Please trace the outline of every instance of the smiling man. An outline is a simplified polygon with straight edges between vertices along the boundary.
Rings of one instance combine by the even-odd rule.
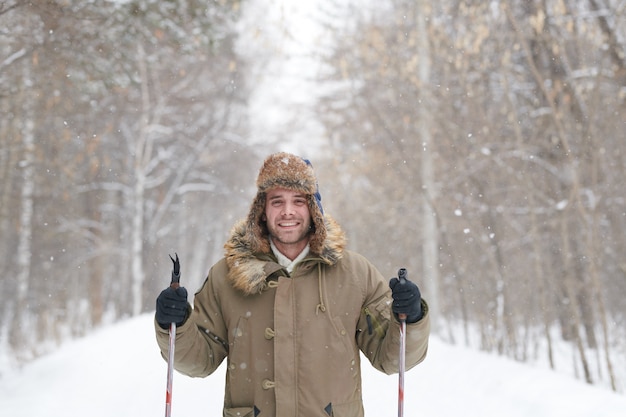
[[[307,160],[288,153],[277,153],[266,158],[257,178],[257,192],[247,217],[235,225],[225,246],[225,256],[212,267],[204,284],[195,296],[193,310],[188,303],[185,288],[167,288],[157,297],[155,323],[157,338],[163,357],[167,357],[169,323],[177,323],[175,369],[196,378],[210,375],[227,357],[227,371],[223,415],[245,417],[310,417],[341,416],[362,417],[364,413],[361,395],[360,351],[377,370],[387,373],[397,373],[401,326],[397,318],[400,313],[407,316],[406,367],[410,368],[422,361],[427,353],[429,330],[428,307],[415,283],[392,278],[389,283],[372,264],[362,256],[345,248],[345,237],[341,228],[323,209],[313,168]]]

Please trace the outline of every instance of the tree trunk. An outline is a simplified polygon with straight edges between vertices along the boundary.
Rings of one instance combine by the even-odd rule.
[[[431,64],[429,42],[426,24],[429,20],[428,9],[423,0],[419,0],[416,6],[417,48],[420,54],[419,65],[419,92],[420,102],[418,114],[418,123],[422,147],[422,169],[421,174],[423,190],[422,218],[423,222],[423,280],[428,283],[430,292],[429,303],[429,311],[433,327],[437,332],[439,327],[437,323],[441,316],[440,306],[439,271],[438,249],[439,243],[434,203],[438,193],[434,179],[432,131],[428,109],[432,100],[429,93]]]
[[[570,315],[572,321],[567,323],[572,331],[573,342],[578,352],[583,369],[585,381],[590,384],[593,383],[591,375],[584,345],[580,332],[582,325],[582,321],[580,315],[580,309],[578,303],[577,293],[576,274],[573,270],[575,266],[571,265],[572,253],[570,242],[570,233],[567,225],[568,217],[565,213],[562,219],[561,224],[562,251],[563,255],[564,284],[566,293],[568,300],[568,308]]]
[[[143,287],[145,276],[143,264],[144,209],[144,196],[146,184],[146,174],[144,170],[145,161],[151,152],[148,134],[150,99],[148,73],[144,50],[141,44],[138,44],[138,61],[140,76],[142,105],[138,137],[134,141],[134,163],[133,167],[134,181],[132,197],[132,211],[131,266],[132,283],[131,287],[132,297],[132,312],[133,316],[139,315],[143,309]]]
[[[16,280],[17,288],[15,309],[17,320],[13,322],[14,326],[12,336],[14,347],[18,349],[24,344],[27,333],[21,330],[29,327],[31,316],[31,311],[28,301],[28,295],[30,283],[32,248],[32,239],[34,204],[35,178],[35,125],[33,113],[36,100],[31,89],[24,91],[25,97],[23,101],[23,122],[22,131],[23,157],[20,163],[22,170],[22,179],[20,199],[20,210],[16,257],[17,265],[17,273]],[[30,79],[32,74],[30,61],[25,59],[24,72],[24,86],[32,85]]]

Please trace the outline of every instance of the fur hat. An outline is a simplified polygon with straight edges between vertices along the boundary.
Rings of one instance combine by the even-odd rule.
[[[254,252],[268,253],[270,248],[266,223],[262,218],[265,211],[266,195],[269,190],[276,188],[283,188],[300,192],[307,195],[308,205],[312,220],[312,233],[309,243],[311,252],[321,256],[327,232],[324,219],[324,214],[316,177],[311,163],[307,160],[292,154],[280,152],[266,158],[257,178],[257,192],[247,218],[247,229],[254,235],[251,242]]]

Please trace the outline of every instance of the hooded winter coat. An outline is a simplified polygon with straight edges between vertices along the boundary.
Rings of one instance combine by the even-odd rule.
[[[194,306],[190,316],[176,331],[175,370],[193,377],[203,377],[211,374],[227,358],[226,382],[223,417],[363,417],[364,413],[361,392],[360,351],[376,369],[388,374],[398,372],[400,325],[391,312],[391,294],[387,280],[362,256],[346,249],[343,231],[331,217],[323,214],[313,175],[304,190],[308,195],[314,230],[309,243],[311,252],[289,273],[278,261],[270,248],[269,239],[261,221],[267,186],[280,177],[280,186],[295,189],[302,186],[302,171],[310,168],[303,165],[294,170],[291,182],[284,182],[285,170],[273,171],[264,167],[258,180],[259,190],[247,219],[236,224],[225,246],[225,257],[212,267],[202,287],[195,295]],[[406,326],[406,370],[425,359],[428,344],[429,320],[427,304],[422,300],[423,318]],[[155,322],[156,335],[163,357],[167,359],[168,333]],[[292,167],[302,163],[288,154],[272,160]]]
[[[240,273],[231,275],[225,258],[213,266],[202,288],[196,293],[192,315],[176,332],[175,368],[181,373],[195,377],[208,376],[227,358],[224,416],[313,417],[360,417],[364,415],[361,394],[360,350],[376,369],[389,374],[398,372],[399,324],[391,314],[391,295],[385,278],[362,256],[333,245],[331,231],[327,244],[338,260],[332,265],[311,254],[297,265],[290,276],[270,253],[257,257],[237,245]],[[422,361],[426,355],[429,330],[428,309],[423,300],[424,316],[419,322],[407,325],[406,364],[407,370]],[[166,359],[168,348],[168,333],[156,324],[157,338],[162,354]],[[263,271],[262,291],[258,293],[254,286],[260,284],[247,278],[253,275],[250,270]],[[230,242],[244,233],[244,226],[240,224]],[[328,229],[339,227],[330,220]],[[237,288],[246,288],[250,295]]]

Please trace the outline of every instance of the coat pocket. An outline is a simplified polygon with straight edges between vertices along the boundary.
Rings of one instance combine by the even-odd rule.
[[[324,410],[329,416],[334,417],[363,417],[364,413],[362,402],[360,400],[357,400],[346,403],[340,404],[329,404]]]
[[[224,417],[255,417],[255,411],[253,407],[238,407],[236,408],[225,408],[223,414]]]

